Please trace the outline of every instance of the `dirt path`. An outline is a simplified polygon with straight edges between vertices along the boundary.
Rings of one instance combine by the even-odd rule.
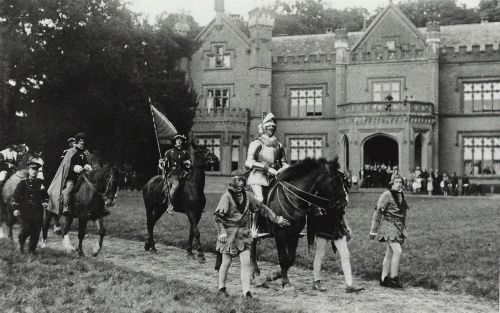
[[[459,295],[433,291],[420,288],[406,288],[402,291],[382,288],[376,282],[355,280],[367,289],[357,294],[345,294],[343,275],[324,273],[325,283],[329,291],[322,293],[311,289],[312,274],[310,270],[293,267],[290,273],[290,278],[297,291],[297,296],[284,295],[281,290],[281,285],[279,281],[270,283],[268,288],[252,288],[253,295],[264,303],[274,303],[283,308],[294,309],[302,308],[305,312],[371,312],[375,313],[408,312],[451,312],[455,313],[466,312],[498,312],[498,307],[495,303],[465,295]],[[175,247],[157,244],[158,252],[155,254],[144,251],[142,242],[106,237],[103,250],[98,258],[130,270],[145,272],[159,278],[180,280],[191,284],[200,285],[217,291],[217,273],[213,267],[215,263],[215,255],[206,253],[207,263],[201,264],[194,260],[187,260],[186,251]],[[233,295],[240,295],[239,268],[237,260],[232,266],[229,273],[228,286],[229,293]],[[265,275],[278,267],[274,264],[260,262],[261,271]],[[49,248],[62,249],[61,242],[53,237],[49,241]],[[91,242],[84,240],[84,247],[86,254],[90,255]],[[71,237],[76,241],[76,234]]]

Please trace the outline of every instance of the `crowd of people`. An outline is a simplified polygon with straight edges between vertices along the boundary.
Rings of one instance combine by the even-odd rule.
[[[374,163],[375,164],[365,164],[362,170],[359,171],[359,176],[354,175],[350,178],[353,184],[362,188],[386,188],[396,175],[401,175],[403,178],[403,189],[414,194],[439,195],[450,196],[467,195],[471,193],[473,186],[466,174],[460,179],[454,171],[451,175],[447,173],[440,173],[437,169],[428,171],[417,166],[414,171],[407,175],[402,175],[399,171],[398,166]]]

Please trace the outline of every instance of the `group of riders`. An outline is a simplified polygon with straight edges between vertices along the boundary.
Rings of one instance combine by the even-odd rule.
[[[223,256],[219,272],[219,293],[227,296],[226,285],[227,273],[233,257],[239,256],[241,261],[241,278],[244,297],[252,297],[249,289],[251,272],[249,248],[252,240],[259,237],[259,231],[270,232],[265,223],[256,224],[260,215],[282,227],[291,225],[284,217],[275,215],[266,205],[266,196],[272,180],[289,167],[284,147],[274,135],[276,131],[276,117],[271,113],[267,113],[259,127],[259,137],[250,143],[244,170],[233,171],[227,192],[223,194],[214,215],[218,233],[216,250]],[[13,199],[14,212],[21,220],[22,229],[19,238],[20,248],[23,252],[26,237],[30,237],[29,251],[35,251],[41,225],[41,219],[38,212],[43,212],[43,208],[52,206],[52,212],[57,212],[61,215],[70,215],[74,207],[73,194],[79,176],[92,170],[90,153],[85,149],[86,139],[84,133],[79,133],[69,140],[70,147],[64,151],[59,169],[46,192],[39,176],[39,169],[44,165],[35,158],[28,163],[28,176],[17,185]],[[187,138],[180,133],[173,137],[174,146],[168,150],[158,164],[163,172],[163,194],[168,213],[173,214],[173,203],[180,185],[190,172],[193,166],[189,154],[185,149]],[[347,242],[351,235],[351,230],[342,215],[340,229],[335,231],[336,237],[316,235],[316,244],[317,248],[314,266],[314,277],[313,288],[320,291],[327,290],[322,284],[320,274],[322,257],[324,257],[328,241],[331,241],[334,251],[339,251],[342,267],[347,285],[346,292],[357,292],[364,289],[353,285]],[[386,229],[394,221],[406,216],[407,204],[400,190],[384,194],[384,201],[380,200],[374,219],[378,223],[372,227],[371,233],[372,239],[377,233],[380,221],[385,221],[382,215],[387,211],[392,214],[387,223],[381,223]],[[400,222],[397,230],[391,230],[396,233],[378,240],[388,242],[388,255],[398,254],[392,243],[402,243],[400,234],[396,232],[402,227]],[[17,157],[9,148],[0,152],[3,162],[3,168],[10,168]],[[391,280],[388,275],[394,276],[390,267],[385,266],[390,259],[384,261],[385,277],[381,277],[381,285],[394,287],[397,281]],[[0,172],[0,179],[5,179]],[[247,192],[248,185],[252,192]]]

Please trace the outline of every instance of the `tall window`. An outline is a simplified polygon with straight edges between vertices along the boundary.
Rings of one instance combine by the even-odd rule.
[[[219,159],[220,162],[221,160],[221,143],[220,136],[199,136],[201,137],[197,137],[197,144],[203,146],[207,148],[216,155]],[[212,171],[216,172],[220,171],[220,163],[216,163],[211,166],[212,167],[207,169],[207,171]]]
[[[463,94],[464,106],[470,107],[473,111],[477,112],[484,111],[500,111],[500,81],[490,81],[488,82],[469,82],[463,83]]]
[[[238,169],[239,167],[240,152],[240,148],[241,140],[239,136],[234,136],[232,137],[231,148],[231,170],[233,171]]]
[[[224,46],[220,45],[222,46],[214,46],[215,52],[213,55],[209,55],[209,67],[212,68],[229,68],[230,66],[230,54],[225,52],[224,47]]]
[[[396,49],[396,41],[394,40],[386,40],[385,43],[386,48],[390,51],[395,51]]]
[[[207,89],[207,108],[212,109],[215,111],[224,111],[224,110],[229,108],[230,104],[230,89],[228,88],[210,88],[212,89]]]
[[[400,94],[400,81],[388,81],[384,82],[372,82],[372,101],[398,101],[401,99]]]
[[[484,136],[479,137],[463,137],[464,153],[464,173],[470,175],[500,175],[500,136]]]
[[[323,138],[292,138],[289,140],[290,144],[290,163],[293,164],[308,157],[311,158],[322,158]]]
[[[323,88],[312,88],[310,89],[291,89],[291,117],[322,116]]]

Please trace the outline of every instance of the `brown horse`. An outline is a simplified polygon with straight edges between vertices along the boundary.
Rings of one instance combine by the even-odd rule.
[[[189,258],[194,258],[193,250],[193,238],[194,240],[194,248],[198,250],[198,258],[199,262],[205,262],[205,259],[200,241],[200,233],[197,226],[199,222],[206,203],[204,191],[205,181],[205,170],[212,165],[220,161],[212,151],[205,147],[192,144],[194,151],[194,157],[193,168],[179,187],[173,202],[175,212],[186,213],[190,224],[190,229],[187,250]],[[143,188],[143,197],[146,210],[148,238],[144,246],[145,250],[155,252],[154,229],[155,224],[167,209],[167,205],[163,191],[164,180],[162,175],[157,175],[150,179]]]
[[[74,200],[75,204],[71,215],[66,217],[63,227],[63,246],[68,251],[75,250],[70,241],[68,232],[74,218],[78,218],[78,236],[79,242],[77,250],[79,256],[84,256],[82,243],[86,233],[86,228],[88,221],[93,220],[96,224],[98,229],[99,237],[98,245],[93,250],[93,255],[96,256],[102,248],[103,239],[105,235],[105,230],[103,220],[105,213],[105,206],[109,207],[113,205],[117,195],[119,179],[119,170],[116,166],[105,165],[104,167],[97,169],[86,174],[82,174],[78,179],[75,185],[74,193]]]
[[[281,272],[276,274],[274,278],[281,277],[283,290],[294,290],[288,279],[288,270],[294,264],[300,232],[305,226],[307,215],[323,215],[328,210],[335,210],[346,206],[348,199],[347,192],[344,185],[343,176],[339,169],[338,159],[328,162],[324,160],[306,159],[286,169],[286,170],[277,177],[277,182],[270,191],[268,207],[276,214],[285,218],[290,221],[291,226],[280,227],[275,224],[271,225],[276,244]],[[256,239],[251,246],[252,267],[254,276],[260,276],[260,271],[256,262]],[[310,240],[315,234],[307,234]]]

